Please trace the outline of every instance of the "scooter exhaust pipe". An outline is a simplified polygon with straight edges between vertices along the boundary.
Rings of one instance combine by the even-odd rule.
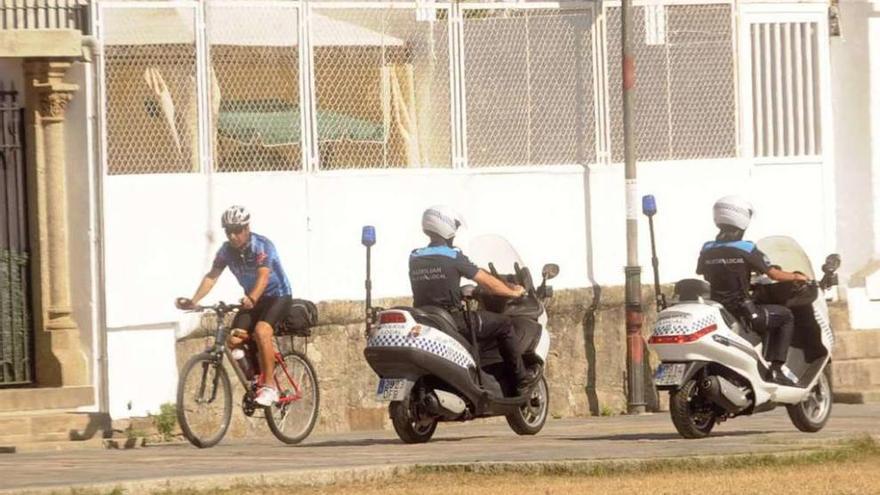
[[[702,380],[700,387],[702,395],[729,413],[734,414],[738,413],[750,406],[752,402],[747,396],[748,390],[742,387],[738,387],[726,379],[720,376],[712,375]]]
[[[441,416],[448,419],[457,419],[466,409],[466,404],[459,397],[454,394],[440,390],[436,390],[432,393],[426,394],[423,400],[423,405],[426,411],[435,416]]]

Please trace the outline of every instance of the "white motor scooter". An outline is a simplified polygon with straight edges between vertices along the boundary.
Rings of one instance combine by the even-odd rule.
[[[547,417],[549,394],[544,376],[525,396],[517,396],[516,385],[503,362],[496,346],[477,341],[478,327],[458,328],[455,318],[444,308],[429,306],[382,309],[372,307],[370,297],[370,247],[375,241],[375,231],[365,226],[362,242],[367,248],[367,340],[364,355],[368,363],[380,378],[376,398],[389,404],[389,412],[394,428],[400,439],[407,443],[421,443],[430,440],[439,421],[466,421],[477,418],[504,415],[511,429],[521,435],[534,435],[541,430]],[[526,365],[544,367],[550,344],[544,300],[552,295],[552,289],[545,281],[556,276],[559,267],[550,263],[544,267],[542,284],[535,288],[528,270],[510,244],[500,236],[481,236],[472,241],[469,251],[470,259],[479,266],[487,266],[495,277],[522,285],[528,293],[518,300],[480,294],[474,285],[462,287],[464,321],[473,321],[479,326],[479,318],[470,318],[466,315],[478,307],[506,315],[512,319],[518,344]]]
[[[778,304],[790,307],[795,317],[795,332],[785,365],[796,386],[786,386],[770,381],[769,362],[765,359],[766,335],[759,334],[726,310],[721,304],[710,300],[710,285],[703,280],[685,279],[675,284],[673,303],[668,307],[659,286],[658,264],[654,242],[653,215],[657,212],[652,196],[643,197],[643,211],[649,217],[652,246],[655,288],[659,314],[648,344],[662,360],[654,375],[656,389],[670,391],[670,415],[677,430],[685,439],[706,437],[717,423],[734,417],[767,411],[784,404],[792,422],[800,431],[815,432],[823,428],[830,416],[832,406],[831,353],[834,341],[824,291],[837,284],[836,272],[841,262],[837,254],[829,255],[822,267],[823,277],[819,282],[774,282],[765,276],[753,280],[753,298],[757,304]],[[758,248],[784,270],[801,272],[813,279],[813,268],[803,249],[790,237],[776,236],[757,241]]]

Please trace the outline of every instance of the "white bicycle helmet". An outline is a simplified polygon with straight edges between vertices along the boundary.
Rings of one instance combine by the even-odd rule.
[[[433,233],[446,240],[452,239],[456,234],[459,227],[464,224],[463,217],[450,207],[445,205],[435,205],[425,210],[422,217],[422,229],[427,234]]]
[[[250,214],[244,206],[234,205],[228,208],[222,215],[221,223],[223,228],[234,226],[245,226],[249,224],[250,218]]]
[[[726,225],[732,226],[744,231],[749,225],[751,219],[754,214],[754,209],[751,203],[741,196],[732,195],[723,197],[716,201],[713,207],[713,213],[714,223],[719,227]]]

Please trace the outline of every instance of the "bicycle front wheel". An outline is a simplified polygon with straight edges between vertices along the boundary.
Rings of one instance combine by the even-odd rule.
[[[216,445],[224,436],[230,424],[232,409],[232,393],[229,377],[223,365],[222,359],[211,354],[204,353],[192,357],[183,368],[179,381],[177,395],[177,417],[184,435],[195,447],[206,448]]]
[[[268,426],[274,435],[281,441],[288,444],[295,444],[300,442],[308,436],[316,424],[320,397],[317,379],[314,368],[306,356],[296,351],[292,351],[283,355],[284,366],[277,364],[275,368],[275,382],[279,389],[279,401],[266,409],[266,418]]]

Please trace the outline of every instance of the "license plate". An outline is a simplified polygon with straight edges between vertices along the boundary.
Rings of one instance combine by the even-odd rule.
[[[662,363],[657,368],[654,375],[654,383],[658,386],[671,386],[680,385],[683,379],[686,368],[686,363]]]
[[[406,398],[414,383],[413,381],[405,379],[386,379],[384,378],[380,380],[377,390],[376,397],[377,401],[400,401]]]

